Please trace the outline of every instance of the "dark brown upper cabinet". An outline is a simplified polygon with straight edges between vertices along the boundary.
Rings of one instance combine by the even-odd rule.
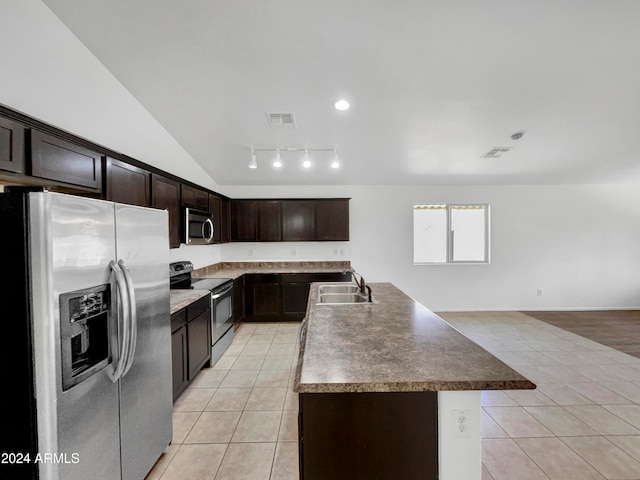
[[[107,157],[106,162],[106,183],[105,187],[106,199],[111,201],[146,207],[151,206],[151,174],[146,170],[134,166],[118,160]]]
[[[231,241],[236,242],[247,241],[349,241],[349,199],[276,199],[272,200],[258,199],[231,200],[231,216],[232,230]]]
[[[257,202],[257,241],[279,241],[282,239],[281,216],[281,202],[277,200],[267,200],[263,201]]]
[[[186,185],[182,184],[181,193],[181,200],[182,206],[199,210],[204,211],[209,211],[208,196],[209,196],[208,192]]]
[[[227,199],[221,199],[220,212],[221,236],[221,243],[227,243],[231,241],[231,226],[230,201]]]
[[[318,199],[316,206],[316,230],[317,240],[326,241],[349,241],[349,199]]]
[[[252,200],[233,200],[231,203],[231,241],[235,242],[256,241],[257,237],[257,212],[256,201]]]
[[[0,170],[10,171],[16,173],[24,173],[24,145],[25,147],[24,133],[25,127],[21,124],[5,118],[0,117]]]
[[[170,248],[176,248],[180,246],[181,231],[180,210],[180,183],[160,175],[151,174],[151,206],[155,208],[164,209],[168,210],[169,218],[169,238]]]
[[[311,241],[316,239],[316,200],[287,200],[282,202],[282,241]]]
[[[221,243],[221,235],[223,227],[221,223],[221,198],[215,195],[209,194],[209,211],[211,214],[214,227],[213,243]]]
[[[89,188],[101,192],[102,184],[102,158],[99,153],[50,135],[31,129],[31,172],[32,176],[65,183],[71,185]]]

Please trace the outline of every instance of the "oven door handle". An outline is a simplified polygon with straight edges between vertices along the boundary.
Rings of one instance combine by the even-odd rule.
[[[222,291],[214,295],[211,295],[211,299],[214,300],[215,300],[225,295],[234,288],[232,283],[231,285],[227,287]]]

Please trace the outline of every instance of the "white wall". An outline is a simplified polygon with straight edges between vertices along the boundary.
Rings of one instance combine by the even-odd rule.
[[[223,193],[233,197],[351,197],[351,241],[326,244],[246,244],[180,248],[171,252],[171,260],[191,259],[197,267],[224,260],[349,260],[370,281],[390,281],[433,310],[472,309],[519,309],[640,307],[640,190],[635,186],[577,186],[362,186],[224,187]],[[221,190],[195,161],[39,0],[4,0],[0,17],[0,103],[209,188]],[[417,202],[490,202],[492,211],[492,264],[481,266],[413,266],[412,261],[412,205]],[[536,296],[536,289],[543,289],[543,297]],[[334,255],[344,247],[346,255]]]
[[[170,262],[183,261],[191,261],[196,269],[208,266],[222,261],[221,252],[222,245],[191,245],[189,246],[183,244],[178,248],[169,249],[169,258]]]
[[[223,192],[233,197],[257,198],[282,197],[350,197],[350,258],[353,266],[369,281],[390,281],[433,310],[636,308],[640,306],[640,189],[636,186],[606,185],[560,186],[305,186],[281,187],[227,186]],[[488,265],[432,266],[412,264],[412,209],[413,203],[489,202],[491,210],[492,262]],[[274,249],[287,249],[286,244],[260,244],[260,256],[268,257]],[[228,246],[222,245],[222,259],[226,258]],[[326,260],[332,260],[332,250],[328,248]],[[535,295],[538,288],[544,292],[542,296]]]
[[[215,182],[176,141],[40,0],[4,0],[0,12],[0,63],[2,70],[0,77],[0,103],[116,151],[214,190],[219,190]]]

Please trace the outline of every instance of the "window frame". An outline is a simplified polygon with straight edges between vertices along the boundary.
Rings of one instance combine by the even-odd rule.
[[[487,265],[491,263],[490,248],[490,242],[491,238],[490,231],[490,204],[487,202],[478,203],[458,202],[453,203],[434,202],[430,203],[413,204],[412,214],[418,205],[444,205],[446,208],[446,261],[442,262],[415,262],[415,255],[416,248],[415,239],[415,229],[414,232],[414,242],[413,249],[414,265]],[[484,207],[484,260],[453,260],[453,250],[454,234],[451,227],[451,213],[454,207]],[[415,215],[413,226],[415,227]]]

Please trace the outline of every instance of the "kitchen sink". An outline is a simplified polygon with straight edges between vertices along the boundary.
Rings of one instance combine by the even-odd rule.
[[[329,294],[351,294],[359,292],[359,287],[355,285],[349,283],[342,285],[320,285],[318,288],[318,295]]]
[[[322,285],[318,287],[317,304],[368,304],[377,303],[372,297],[372,301],[368,301],[368,296],[361,294],[358,287],[354,285]]]

